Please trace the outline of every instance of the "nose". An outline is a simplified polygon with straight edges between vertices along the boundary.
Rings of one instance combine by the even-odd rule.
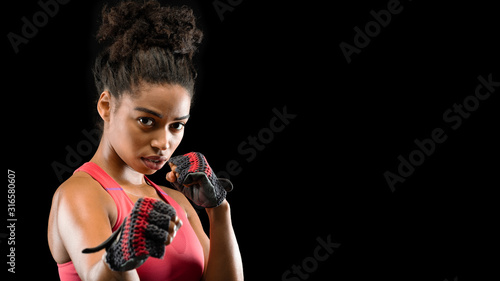
[[[164,130],[158,130],[151,142],[151,146],[162,151],[166,150],[170,148],[170,140],[171,136],[168,130],[162,129]]]

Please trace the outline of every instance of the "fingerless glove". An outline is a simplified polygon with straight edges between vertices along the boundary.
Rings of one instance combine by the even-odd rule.
[[[125,218],[120,227],[105,241],[97,247],[84,249],[82,253],[94,253],[106,247],[106,252],[105,261],[113,271],[125,271],[137,268],[145,262],[149,256],[157,258],[163,258],[165,250],[165,243],[167,239],[170,221],[176,214],[175,209],[170,205],[160,200],[145,197],[147,198],[140,198],[135,204],[129,216]]]
[[[232,183],[227,179],[217,178],[210,167],[204,155],[198,152],[191,152],[183,155],[170,158],[168,162],[169,162],[177,166],[175,170],[179,175],[176,182],[172,183],[173,186],[200,207],[210,208],[218,206],[222,203],[226,196],[233,188]]]

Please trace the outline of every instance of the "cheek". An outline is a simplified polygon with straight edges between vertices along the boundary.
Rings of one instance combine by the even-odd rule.
[[[172,145],[171,143],[172,149],[173,150],[175,150],[180,144],[183,138],[184,132],[180,132],[180,133],[174,135],[172,139]]]
[[[130,152],[138,153],[146,147],[150,147],[151,141],[151,134],[147,133],[140,129],[136,122],[132,121],[130,122],[129,122],[126,129],[125,128],[126,133],[122,136],[127,139],[125,141],[128,143],[129,147],[132,151]]]
[[[110,132],[113,146],[117,152],[122,158],[131,153],[137,151],[139,147],[143,146],[146,139],[144,132],[140,131],[134,121],[127,117],[116,116],[111,124],[111,128]]]
[[[169,144],[169,149],[167,150],[169,154],[168,157],[169,157],[173,154],[180,144],[183,138],[184,133],[182,130],[182,132],[170,135]]]

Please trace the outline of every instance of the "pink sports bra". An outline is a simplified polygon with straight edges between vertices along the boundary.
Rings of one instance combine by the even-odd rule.
[[[137,268],[137,271],[141,281],[176,281],[197,281],[201,280],[204,269],[204,255],[202,247],[183,210],[178,203],[169,196],[160,188],[146,177],[146,181],[155,188],[161,198],[175,208],[177,214],[183,223],[172,243],[165,248],[165,254],[163,259],[159,259],[150,257],[143,265]],[[103,170],[96,164],[92,162],[87,162],[74,172],[80,171],[88,173],[93,178],[100,183],[103,188],[112,196],[117,208],[117,220],[111,231],[114,231],[122,224],[123,220],[131,211],[134,204],[119,185]],[[77,273],[72,261],[58,265],[59,275],[61,281],[81,281]]]

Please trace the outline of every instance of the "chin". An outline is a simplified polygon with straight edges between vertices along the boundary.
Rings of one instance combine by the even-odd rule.
[[[156,173],[158,171],[156,170],[149,170],[146,172],[141,172],[142,174],[147,175],[152,175]]]
[[[140,163],[138,166],[139,167],[132,167],[132,169],[139,173],[146,175],[151,175],[156,173],[157,171],[158,170],[149,169],[146,167],[141,167]]]

